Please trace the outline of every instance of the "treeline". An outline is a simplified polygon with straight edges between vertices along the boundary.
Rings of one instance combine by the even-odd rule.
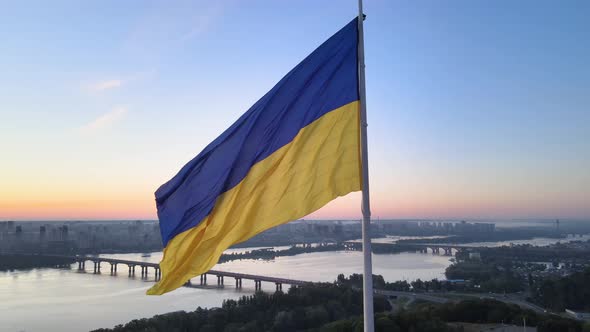
[[[425,243],[430,244],[434,243],[439,244],[458,244],[478,242],[494,242],[520,240],[528,240],[537,237],[560,238],[565,238],[565,234],[556,234],[552,229],[534,228],[516,228],[512,229],[497,229],[493,232],[474,233],[463,235],[451,235],[447,237],[434,239],[414,239],[400,240],[396,243],[400,244]]]
[[[527,326],[537,327],[537,332],[578,332],[583,331],[582,324],[576,321],[553,315],[543,315],[537,314],[531,310],[525,310],[514,304],[507,304],[496,300],[486,299],[471,299],[461,301],[456,303],[438,304],[423,304],[416,307],[410,311],[425,320],[432,319],[448,322],[457,322],[482,324],[499,323],[518,325],[522,325],[526,319]]]
[[[436,279],[428,280],[423,280],[417,279],[411,282],[404,281],[386,282],[381,275],[373,275],[373,284],[376,289],[380,289],[396,291],[431,292],[463,291],[470,292],[491,292],[508,293],[522,291],[524,287],[524,279],[512,270],[513,266],[510,262],[504,261],[499,261],[483,262],[475,260],[468,260],[455,262],[446,269],[445,273],[447,280],[440,280]],[[338,283],[354,287],[362,287],[362,282],[363,276],[360,274],[354,274],[347,278],[341,273],[337,278]],[[456,281],[454,282],[448,280],[458,280],[463,280],[463,282]]]
[[[402,291],[407,292],[411,291],[416,292],[443,291],[460,290],[460,288],[452,283],[444,280],[433,279],[429,281],[422,281],[421,279],[417,279],[411,282],[404,281],[386,282],[381,275],[373,275],[373,286],[375,289],[395,291]],[[363,274],[352,274],[347,278],[341,273],[337,278],[337,284],[360,288],[362,287],[363,279]]]
[[[435,317],[425,316],[418,311],[412,310],[406,310],[395,314],[382,312],[375,314],[374,321],[375,331],[380,332],[463,332],[463,329],[451,326],[445,322]],[[326,324],[319,329],[314,330],[320,332],[363,332],[363,316],[358,316],[353,318],[337,321]]]
[[[0,271],[38,268],[47,267],[64,267],[69,266],[74,263],[74,260],[58,257],[42,256],[31,254],[0,254]]]
[[[549,308],[555,311],[562,311],[566,309],[581,311],[590,311],[590,267],[583,272],[580,272],[564,277],[557,279],[544,279],[535,284],[533,291],[533,301],[544,307]]]
[[[407,310],[402,310],[396,313],[378,313],[375,317],[375,323],[376,331],[401,332],[411,331],[422,332],[453,332],[464,331],[460,324],[456,327],[450,323],[496,324],[500,323],[521,326],[525,320],[528,327],[537,327],[537,332],[590,332],[590,325],[583,326],[579,322],[557,316],[539,315],[530,310],[524,310],[516,305],[511,305],[489,299],[487,300],[467,300],[456,303],[444,304],[431,304],[425,303],[414,306]],[[324,325],[320,332],[362,332],[362,316],[353,319],[343,320]]]
[[[178,332],[191,331],[210,332],[214,331],[233,332],[273,331],[344,332],[362,332],[363,328],[362,314],[363,308],[361,291],[349,285],[358,283],[358,275],[351,278],[341,278],[333,284],[314,284],[289,289],[288,293],[277,292],[273,294],[258,292],[250,296],[243,296],[237,300],[225,300],[220,308],[207,309],[199,308],[192,312],[175,312],[144,319],[134,320],[124,325],[119,325],[111,329],[100,329],[95,331],[100,332],[140,331],[145,332],[173,331]],[[521,325],[525,318],[528,326],[536,326],[539,332],[582,332],[582,325],[575,321],[555,316],[537,314],[532,311],[493,300],[471,300],[447,304],[420,304],[392,313],[389,301],[383,297],[375,297],[375,331],[380,332],[416,331],[425,332],[463,332],[463,327],[447,324],[451,322],[484,323],[508,323]]]
[[[104,329],[96,330],[101,332],[110,331],[220,331],[230,332],[237,331],[245,332],[272,331],[316,331],[331,322],[348,319],[361,315],[363,310],[362,295],[360,291],[344,286],[339,286],[332,284],[315,284],[310,286],[289,288],[288,293],[277,292],[273,294],[258,292],[250,296],[244,296],[237,300],[225,300],[221,308],[205,309],[200,308],[192,312],[176,312],[157,316],[147,319],[134,320],[127,324],[117,326],[113,329]],[[374,304],[375,312],[387,311],[391,309],[389,302],[383,297],[376,297]]]
[[[562,244],[556,244],[552,246],[544,246],[542,247],[536,246],[527,245],[504,246],[500,247],[480,248],[478,249],[483,260],[490,258],[500,258],[512,260],[531,261],[567,261],[579,263],[587,263],[590,259],[590,251],[587,249],[574,249]]]
[[[223,254],[219,261],[221,263],[235,260],[252,259],[256,259],[271,260],[283,256],[292,256],[305,253],[350,250],[362,251],[362,243],[350,243],[345,246],[344,243],[328,243],[326,244],[320,244],[316,246],[308,246],[304,247],[300,246],[291,246],[290,248],[281,250],[274,250],[271,248],[260,249],[238,253]],[[372,252],[376,254],[386,254],[417,251],[414,246],[377,243],[373,243],[372,246]]]
[[[328,244],[320,244],[316,246],[309,246],[305,247],[291,246],[290,248],[282,250],[262,249],[242,252],[244,253],[238,253],[222,254],[219,261],[221,263],[235,260],[252,259],[256,259],[271,260],[283,256],[292,256],[305,253],[335,251],[344,250],[345,248],[343,244],[339,243],[332,243]]]
[[[244,296],[237,301],[225,300],[221,308],[207,309],[200,308],[192,312],[174,312],[147,319],[134,320],[124,325],[119,325],[112,329],[99,329],[94,332],[112,332],[129,331],[156,332],[165,331],[186,332],[190,331],[209,332],[217,331],[230,332],[253,332],[266,331],[289,332],[293,331],[324,332],[363,332],[362,303],[362,293],[349,287],[328,284],[292,288],[285,294],[278,292],[274,294],[257,293],[251,296]],[[395,331],[448,332],[459,332],[463,330],[449,326],[443,321],[435,317],[426,318],[417,312],[405,311],[396,315],[388,313],[391,308],[387,300],[378,296],[374,304],[375,316],[375,332]]]
[[[435,278],[431,280],[425,280],[417,279],[410,282],[404,281],[386,282],[381,275],[373,275],[373,284],[376,289],[395,291],[414,292],[445,292],[452,291],[475,292],[502,292],[516,289],[520,290],[522,287],[522,282],[515,276],[510,277],[509,281],[504,281],[507,279],[500,277],[496,277],[499,279],[491,279],[485,278],[484,282],[480,283],[467,280],[463,282],[454,282],[447,280],[440,280]],[[358,288],[362,287],[362,282],[363,276],[360,274],[352,274],[349,278],[345,278],[343,274],[340,274],[337,279],[338,283]],[[464,277],[467,277],[467,274],[460,274]],[[456,279],[464,279],[462,278],[453,278]]]
[[[498,292],[511,293],[521,291],[524,289],[523,279],[519,275],[513,271],[512,263],[508,262],[484,262],[476,260],[468,260],[464,261],[457,261],[446,268],[445,275],[447,279],[461,279],[470,281],[464,286],[465,290],[469,290],[481,292]]]

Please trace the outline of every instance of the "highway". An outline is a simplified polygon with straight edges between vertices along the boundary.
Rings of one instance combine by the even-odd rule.
[[[451,301],[450,299],[442,297],[433,296],[426,293],[418,293],[398,291],[391,291],[385,290],[375,289],[375,293],[378,294],[388,296],[407,297],[413,300],[422,300],[430,302],[439,303],[446,303]]]
[[[521,296],[484,293],[460,293],[450,292],[428,293],[393,291],[375,289],[375,293],[378,294],[388,296],[405,297],[410,298],[412,301],[417,300],[421,300],[436,303],[445,303],[452,302],[453,300],[444,296],[454,296],[471,297],[481,299],[491,299],[506,303],[514,304],[524,309],[528,309],[541,314],[548,313],[545,309],[532,303],[526,301]]]

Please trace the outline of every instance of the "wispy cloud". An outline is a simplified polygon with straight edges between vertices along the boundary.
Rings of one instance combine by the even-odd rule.
[[[122,81],[124,80],[116,79],[112,79],[110,80],[106,80],[97,82],[90,85],[90,90],[93,91],[98,92],[111,89],[117,88],[122,86],[124,82]]]
[[[95,133],[102,130],[108,129],[116,123],[121,121],[125,117],[128,112],[128,108],[121,106],[117,106],[112,109],[108,112],[101,115],[92,121],[78,128],[78,132],[85,134],[90,134]]]
[[[149,80],[153,79],[156,76],[157,72],[155,68],[151,69],[147,69],[143,71],[132,73],[134,74],[121,74],[117,75],[116,74],[117,78],[101,80],[87,81],[81,85],[81,88],[87,92],[89,92],[94,95],[103,92],[107,90],[112,90],[123,87],[123,86],[127,87],[138,82]]]
[[[183,33],[179,32],[180,36],[177,38],[177,42],[183,43],[188,41],[194,37],[204,33],[209,29],[212,24],[214,20],[212,17],[214,14],[210,13],[209,15],[205,15],[195,16],[192,20],[192,24],[184,29],[188,29]],[[217,15],[219,15],[218,13],[214,13]]]
[[[158,63],[162,56],[166,56],[176,51],[196,37],[204,34],[221,20],[226,10],[233,5],[234,1],[230,0],[209,1],[205,0],[187,0],[176,2],[173,7],[164,2],[160,3],[156,2],[151,7],[147,7],[139,14],[130,31],[127,39],[123,46],[123,51],[150,63]]]

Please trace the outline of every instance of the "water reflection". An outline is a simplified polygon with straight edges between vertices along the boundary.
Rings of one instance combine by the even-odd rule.
[[[225,289],[202,289],[182,288],[162,296],[146,296],[145,292],[153,283],[153,274],[149,275],[152,280],[142,280],[139,275],[129,278],[125,268],[119,270],[118,275],[111,276],[108,269],[103,268],[103,274],[92,274],[92,265],[87,265],[87,271],[78,273],[76,264],[70,269],[37,269],[29,271],[0,272],[0,331],[83,331],[103,327],[110,327],[138,318],[150,317],[156,314],[179,310],[195,310],[198,306],[207,307],[220,306],[223,299],[237,297],[254,292],[254,282],[244,280],[242,291],[235,290],[233,281],[227,280]],[[215,269],[315,281],[333,281],[339,273],[362,273],[362,256],[360,252],[322,252],[275,258],[269,261],[257,260],[234,261],[216,265]],[[449,257],[415,253],[373,255],[374,273],[384,275],[386,280],[404,280],[442,278],[445,268],[450,264]],[[159,263],[162,254],[158,252],[144,258],[141,254],[117,254],[104,256]],[[274,284],[262,283],[263,290],[274,291]],[[35,313],[35,319],[25,319]]]

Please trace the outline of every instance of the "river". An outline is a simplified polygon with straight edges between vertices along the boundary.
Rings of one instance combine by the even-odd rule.
[[[26,271],[0,272],[0,331],[83,331],[125,323],[133,319],[149,317],[157,314],[179,310],[193,310],[199,307],[219,307],[223,299],[234,298],[254,292],[254,282],[244,280],[242,291],[236,291],[232,284],[233,280],[226,280],[226,289],[204,289],[182,288],[162,296],[146,296],[145,292],[154,282],[141,280],[138,267],[135,278],[128,278],[126,266],[120,265],[118,276],[111,276],[109,265],[103,262],[102,274],[93,275],[91,263],[86,265],[87,272],[77,272],[77,265],[72,265],[72,269],[37,269]],[[279,257],[271,261],[253,260],[232,261],[217,265],[215,269],[312,281],[334,281],[339,273],[349,274],[362,272],[362,256],[360,252],[340,251],[303,254],[294,256]],[[450,264],[449,257],[415,253],[403,253],[386,255],[373,255],[374,273],[383,275],[386,280],[444,278],[444,269]],[[126,259],[159,262],[162,253],[154,253],[145,258],[140,254],[118,254],[105,256]],[[274,284],[261,283],[264,290],[274,291]]]
[[[87,272],[78,272],[76,263],[69,269],[35,269],[28,271],[0,272],[0,332],[30,331],[86,331],[103,327],[112,327],[132,320],[178,310],[193,310],[199,307],[219,307],[224,299],[235,298],[254,292],[254,281],[243,280],[243,290],[238,291],[233,288],[233,279],[226,280],[226,289],[214,289],[181,288],[163,296],[146,296],[145,291],[153,284],[153,280],[147,281],[140,278],[140,268],[136,272],[136,277],[128,278],[126,266],[120,265],[118,276],[111,276],[109,265],[103,262],[102,274],[92,274],[92,264],[87,264]],[[362,272],[362,253],[350,251],[311,253],[280,257],[273,260],[250,260],[232,261],[217,265],[213,269],[252,274],[257,274],[311,281],[333,281],[340,272],[346,275]],[[396,254],[373,255],[374,273],[383,275],[386,281],[444,278],[444,270],[451,263],[449,256],[415,253],[400,253]],[[158,252],[145,257],[141,254],[116,254],[103,256],[140,261],[159,262],[162,254]],[[547,244],[558,241],[553,239],[535,239],[524,241],[511,241],[515,243]],[[274,284],[262,283],[263,290],[274,291]],[[239,248],[227,252],[240,252],[254,248]],[[150,278],[153,279],[153,270],[150,269]]]

